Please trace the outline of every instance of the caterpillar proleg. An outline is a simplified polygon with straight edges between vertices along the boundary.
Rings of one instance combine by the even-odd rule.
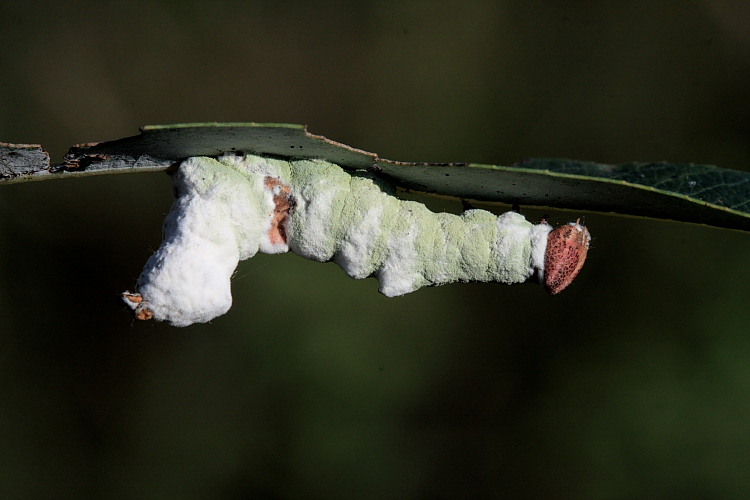
[[[393,186],[366,171],[348,171],[335,164],[320,160],[289,161],[249,155],[226,154],[217,158],[197,157],[186,159],[174,175],[176,199],[164,224],[164,240],[158,251],[149,258],[137,282],[135,293],[125,292],[122,299],[134,310],[136,318],[164,320],[178,327],[208,321],[227,312],[232,305],[230,278],[239,261],[259,253],[281,253],[289,251],[319,262],[334,260],[353,278],[377,277],[381,293],[390,297],[406,294],[425,286],[475,281],[511,284],[534,280],[544,284],[551,293],[558,293],[570,283],[583,265],[590,238],[587,228],[577,223],[553,230],[545,221],[533,225],[516,211],[497,216],[485,210],[470,209],[459,215],[431,212],[421,203],[397,199]],[[549,236],[556,242],[554,255],[546,251]],[[554,281],[548,281],[545,266],[555,269]]]

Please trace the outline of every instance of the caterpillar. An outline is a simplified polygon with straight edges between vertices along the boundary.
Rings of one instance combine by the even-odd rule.
[[[259,252],[273,254],[290,251],[314,261],[335,261],[353,278],[377,277],[381,293],[392,298],[424,287],[457,282],[497,282],[509,284],[533,281],[543,284],[552,295],[560,292],[577,276],[585,260],[590,240],[589,231],[578,221],[554,229],[544,220],[534,225],[513,210],[498,216],[484,210],[470,209],[459,215],[431,212],[422,203],[397,199],[394,187],[382,178],[365,170],[347,171],[337,165],[321,160],[290,161],[244,154],[225,154],[217,158],[195,157],[184,160],[173,177],[176,199],[164,223],[163,245],[148,259],[134,291],[121,294],[138,319],[160,319],[178,327],[208,321],[226,313],[232,305],[230,279],[239,261],[250,258]]]

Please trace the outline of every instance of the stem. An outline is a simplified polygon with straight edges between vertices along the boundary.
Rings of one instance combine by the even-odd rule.
[[[167,170],[175,164],[174,160],[157,158],[147,155],[131,156],[81,152],[79,148],[74,148],[66,155],[64,163],[56,164],[50,164],[49,154],[39,145],[0,143],[0,184],[12,184],[25,182],[114,174],[144,172],[163,171]]]

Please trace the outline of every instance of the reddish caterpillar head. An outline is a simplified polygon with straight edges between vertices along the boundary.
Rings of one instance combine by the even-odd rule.
[[[587,254],[591,237],[589,232],[584,225],[580,224],[580,219],[552,230],[548,235],[547,246],[545,254],[545,265],[544,286],[553,295],[562,291],[575,279],[584,264]]]

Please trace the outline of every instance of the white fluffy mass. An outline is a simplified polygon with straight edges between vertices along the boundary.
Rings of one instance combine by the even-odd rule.
[[[182,163],[174,178],[177,197],[165,221],[163,243],[156,253],[149,258],[138,281],[137,289],[144,301],[133,308],[149,308],[155,319],[168,321],[177,327],[208,321],[227,312],[232,304],[230,278],[239,261],[254,256],[260,248],[263,237],[269,226],[268,214],[273,211],[273,200],[263,192],[262,176],[248,177],[213,160],[204,158],[191,158]]]

